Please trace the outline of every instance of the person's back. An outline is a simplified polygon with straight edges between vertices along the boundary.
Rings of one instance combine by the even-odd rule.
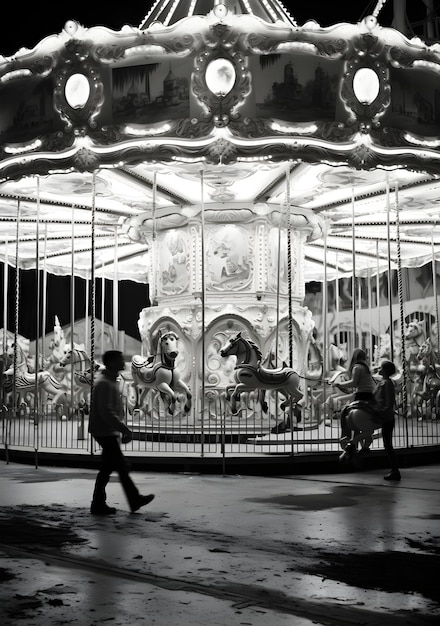
[[[384,359],[381,364],[379,373],[382,377],[382,381],[378,385],[375,395],[378,405],[374,419],[375,423],[381,424],[382,428],[382,437],[383,443],[390,465],[391,471],[383,478],[388,481],[400,481],[401,477],[396,456],[393,445],[393,432],[395,424],[395,385],[391,378],[396,372],[396,368],[393,362]]]
[[[126,433],[128,429],[123,422],[123,407],[118,384],[116,380],[116,374],[106,368],[97,378],[94,385],[93,396],[93,400],[90,411],[89,422],[89,432],[94,436],[115,436],[121,433]]]
[[[116,508],[106,505],[106,487],[113,471],[117,471],[131,511],[134,512],[154,499],[154,494],[144,496],[140,494],[129,473],[129,467],[120,446],[120,434],[122,443],[129,443],[132,439],[132,433],[123,420],[123,407],[117,382],[117,375],[124,369],[125,364],[122,352],[115,350],[110,350],[103,354],[103,361],[105,369],[97,380],[94,386],[90,416],[89,431],[102,448],[100,468],[96,478],[90,511],[95,515],[110,515],[116,513]]]
[[[382,380],[378,383],[374,393],[375,406],[375,422],[381,423],[394,418],[395,404],[395,387],[394,383],[388,374],[395,365],[390,362],[384,361],[381,367],[382,376]]]

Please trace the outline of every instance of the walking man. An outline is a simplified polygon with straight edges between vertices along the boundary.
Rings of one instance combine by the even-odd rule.
[[[109,350],[103,356],[103,362],[105,369],[97,379],[94,388],[89,420],[89,431],[102,448],[101,465],[96,479],[90,511],[93,515],[110,515],[116,513],[116,509],[107,505],[106,500],[106,487],[113,471],[117,472],[131,511],[133,513],[154,499],[154,495],[141,495],[130,476],[128,465],[120,446],[120,437],[123,444],[129,443],[132,439],[132,433],[123,421],[123,406],[117,378],[120,371],[125,368],[123,354],[116,350]]]

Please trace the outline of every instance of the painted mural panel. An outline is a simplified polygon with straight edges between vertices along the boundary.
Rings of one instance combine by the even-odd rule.
[[[404,286],[404,298],[406,303],[413,301],[428,299],[434,296],[432,264],[427,264],[421,267],[409,268],[402,268],[402,282]],[[353,294],[352,279],[345,277],[339,280],[338,292],[339,298],[336,306],[335,280],[327,284],[327,304],[329,313],[351,311],[353,307]],[[356,279],[356,303],[358,308],[368,310],[370,305],[374,308],[377,307],[377,281],[376,276],[372,276],[370,280],[364,277]],[[388,289],[388,273],[380,274],[379,285],[379,300],[380,306],[388,306],[388,298],[390,293],[393,304],[397,305],[399,301],[398,279],[397,270],[392,270],[391,275],[391,290]],[[306,284],[306,292],[304,304],[312,311],[313,315],[320,315],[322,311],[322,283],[312,282]],[[436,262],[436,292],[440,293],[440,264]]]
[[[250,58],[250,68],[253,76],[257,113],[257,117],[266,118],[272,118],[300,122],[326,119],[331,120],[335,119],[337,98],[339,93],[339,84],[343,69],[340,61],[313,58],[302,55],[276,54]]]
[[[210,231],[207,238],[207,265],[208,269],[207,284],[209,289],[222,291],[226,290],[240,290],[250,285],[252,268],[249,233],[243,228],[232,225],[226,225],[218,229]]]
[[[288,291],[288,272],[287,235],[284,231],[280,232],[279,228],[272,228],[269,233],[268,240],[268,270],[267,274],[268,278],[268,288],[273,292],[279,292],[285,295]]]
[[[113,69],[112,74],[113,119],[114,123],[152,124],[171,119],[181,119],[189,117],[190,107],[189,90],[192,65],[189,59],[177,60]]]
[[[51,78],[27,78],[26,79],[3,83],[0,87],[0,100],[1,104],[0,121],[0,137],[2,142],[13,141],[24,141],[41,136],[63,126],[54,112],[53,99],[53,83]]]
[[[429,73],[421,69],[400,69],[390,68],[390,82],[392,86],[391,95],[391,105],[383,118],[382,125],[406,130],[422,136],[440,136],[440,76]]]
[[[188,241],[185,233],[177,230],[169,230],[159,241],[159,248],[161,275],[161,280],[159,281],[161,292],[166,295],[175,295],[183,293],[188,290],[190,277],[189,272],[189,264]]]

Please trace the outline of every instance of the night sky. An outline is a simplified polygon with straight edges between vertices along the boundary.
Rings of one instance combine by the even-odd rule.
[[[73,19],[88,28],[97,25],[106,26],[117,31],[125,24],[137,27],[153,5],[153,1],[117,3],[113,5],[87,2],[83,0],[77,0],[71,5],[60,3],[24,3],[17,2],[8,4],[8,15],[4,19],[0,44],[0,55],[7,56],[12,54],[22,47],[32,48],[43,38],[48,35],[61,32],[67,20]],[[345,22],[356,23],[367,15],[372,14],[377,5],[377,0],[351,0],[347,2],[323,0],[310,0],[306,2],[297,0],[286,0],[281,2],[300,26],[310,19],[314,19],[322,26],[328,26],[337,22]],[[426,10],[422,0],[407,0],[407,13],[410,20],[414,21],[422,18]],[[393,0],[387,0],[379,15],[379,23],[384,26],[391,25]],[[438,9],[439,2],[433,3]]]

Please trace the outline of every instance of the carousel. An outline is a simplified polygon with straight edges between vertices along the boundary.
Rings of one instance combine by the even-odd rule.
[[[397,446],[438,444],[437,417],[440,391],[437,274],[440,238],[438,210],[440,162],[440,46],[380,25],[381,1],[372,14],[356,24],[342,23],[324,28],[312,20],[300,26],[277,0],[206,0],[193,2],[156,0],[138,28],[126,26],[119,31],[67,21],[59,32],[10,57],[0,57],[0,258],[3,263],[2,439],[5,447],[92,449],[86,433],[91,390],[105,348],[121,349],[128,363],[120,378],[128,423],[148,451],[198,452],[204,457],[216,443],[245,446],[244,452],[279,451],[280,441],[292,452],[338,450],[338,413],[348,398],[333,386],[346,372],[352,349],[364,347],[374,368],[385,357],[395,361],[402,430]],[[49,274],[82,281],[85,315],[62,326],[58,318],[47,320],[45,284]],[[130,344],[119,327],[120,310],[131,305],[119,298],[119,281],[143,283],[149,286],[149,300],[136,315],[139,335]],[[19,312],[25,309],[36,318],[37,337],[31,340],[19,334]],[[36,272],[37,294],[32,299],[19,288],[22,271]],[[112,308],[112,323],[104,340],[104,307]],[[417,424],[417,436],[409,442],[408,420]],[[112,284],[112,297],[104,302],[103,284]],[[68,434],[57,435],[61,421]]]

